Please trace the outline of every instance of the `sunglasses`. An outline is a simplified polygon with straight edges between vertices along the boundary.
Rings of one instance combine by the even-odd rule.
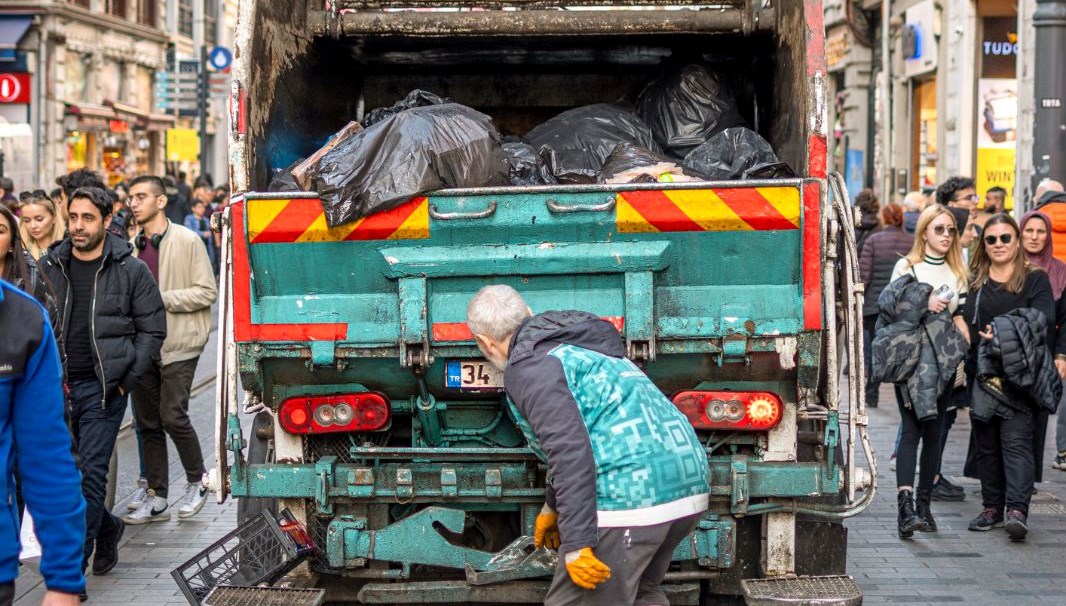
[[[942,236],[946,234],[954,237],[957,233],[957,228],[953,226],[935,225],[933,228],[934,234],[938,236]]]
[[[32,191],[24,191],[19,194],[19,201],[24,203],[28,200],[35,200],[46,199],[50,201],[52,200],[44,190],[39,189]]]
[[[1013,234],[1001,234],[998,238],[999,242],[1003,244],[1009,244],[1013,238]],[[992,235],[984,236],[984,242],[989,246],[995,245],[997,241],[997,236]]]

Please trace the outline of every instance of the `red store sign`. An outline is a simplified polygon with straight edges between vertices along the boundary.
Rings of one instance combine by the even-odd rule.
[[[7,104],[29,104],[31,95],[31,81],[30,74],[26,73],[0,73],[0,103]]]

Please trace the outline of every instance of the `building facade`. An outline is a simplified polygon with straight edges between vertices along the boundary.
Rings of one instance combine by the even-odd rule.
[[[181,116],[160,103],[158,87],[161,73],[172,71],[176,61],[186,57],[200,58],[193,43],[219,43],[227,28],[221,17],[225,14],[217,0],[0,0],[0,49],[11,48],[11,60],[0,60],[0,148],[4,153],[3,174],[14,179],[17,190],[50,186],[58,175],[83,166],[101,172],[111,186],[140,174],[161,174],[175,171],[180,163],[168,162],[167,133],[174,128],[194,127],[195,118]],[[28,94],[4,104],[4,81],[17,81],[28,86]],[[211,117],[208,133],[225,132],[225,113],[216,111]],[[225,150],[212,149],[207,158],[226,158]],[[198,166],[187,162],[182,168],[198,173]],[[205,18],[205,6],[214,19]]]
[[[930,190],[953,174],[974,177],[980,195],[995,185],[1007,189],[1009,208],[1016,198],[1025,203],[1029,195],[1028,172],[1032,165],[1032,0],[896,0],[891,2],[834,0],[826,4],[828,64],[846,99],[837,105],[835,118],[842,126],[846,150],[835,149],[836,170],[846,171],[850,186],[858,160],[853,141],[865,141],[872,156],[861,175],[863,186],[873,187],[884,199],[898,199],[911,190]],[[854,98],[865,97],[869,120],[851,118],[861,110]],[[841,57],[834,57],[834,42]]]

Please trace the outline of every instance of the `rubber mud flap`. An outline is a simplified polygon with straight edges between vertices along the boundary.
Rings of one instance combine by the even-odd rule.
[[[848,530],[840,521],[828,521],[799,518],[796,523],[796,574],[802,576],[846,575],[846,563]]]

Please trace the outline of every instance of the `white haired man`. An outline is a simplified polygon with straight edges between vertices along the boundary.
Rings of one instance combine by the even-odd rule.
[[[515,289],[501,284],[483,287],[469,302],[466,321],[483,355],[505,373],[504,382],[512,414],[533,450],[547,463],[550,479],[546,492],[546,504],[535,522],[535,546],[557,548],[562,556],[544,603],[551,605],[638,605],[669,604],[660,587],[677,544],[692,531],[708,506],[709,476],[706,453],[687,419],[625,355],[622,337],[613,325],[587,312],[555,311],[534,315]]]

